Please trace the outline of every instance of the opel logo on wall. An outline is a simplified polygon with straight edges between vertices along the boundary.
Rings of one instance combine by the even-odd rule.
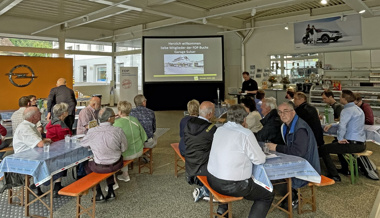
[[[9,80],[14,86],[19,87],[25,87],[29,85],[33,82],[34,78],[37,78],[34,73],[34,72],[31,67],[30,67],[26,65],[18,65],[14,67],[13,67],[8,74],[4,74],[8,76],[9,76]],[[31,72],[23,73],[25,72],[19,73],[14,73],[15,70],[19,68],[26,68],[26,69]],[[21,84],[17,83],[18,78],[19,79],[30,79],[27,83]]]

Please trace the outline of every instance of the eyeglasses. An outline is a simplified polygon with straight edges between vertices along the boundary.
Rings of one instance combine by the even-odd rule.
[[[283,115],[284,113],[284,115],[289,113],[290,112],[294,110],[288,110],[280,111],[279,109],[278,114],[279,116]]]

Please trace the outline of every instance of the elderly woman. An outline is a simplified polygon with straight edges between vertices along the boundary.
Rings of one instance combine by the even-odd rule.
[[[53,142],[58,141],[64,139],[65,135],[70,134],[68,135],[72,135],[71,131],[64,122],[65,119],[68,115],[68,104],[61,102],[63,103],[56,104],[53,108],[53,112],[54,116],[52,120],[47,124],[46,128],[47,132],[46,134],[46,138],[50,138]]]
[[[144,143],[147,139],[147,135],[144,129],[140,123],[137,118],[129,115],[131,111],[132,107],[131,103],[124,101],[120,101],[117,106],[118,110],[118,115],[121,117],[115,121],[114,126],[121,128],[126,136],[128,144],[127,150],[122,153],[123,157],[123,160],[131,160],[141,156],[143,151]],[[116,177],[119,179],[127,182],[131,179],[130,178],[128,172],[128,165],[122,169],[123,174]]]
[[[198,101],[194,99],[190,101],[189,101],[187,105],[187,109],[189,114],[189,116],[184,116],[180,122],[180,136],[179,149],[182,156],[185,156],[186,147],[184,141],[183,136],[184,138],[184,130],[186,126],[188,121],[193,117],[198,117],[199,113],[199,105],[200,107],[199,101]]]
[[[3,149],[7,147],[11,144],[12,140],[6,140],[5,137],[7,135],[7,131],[5,127],[0,124],[0,149]],[[6,152],[0,152],[0,161],[5,153]]]
[[[261,116],[259,112],[257,111],[255,102],[254,101],[254,100],[249,97],[247,98],[242,99],[241,104],[249,114],[248,115],[246,118],[246,120],[247,128],[251,130],[254,133],[256,133],[263,128],[263,127],[260,121],[262,117]]]

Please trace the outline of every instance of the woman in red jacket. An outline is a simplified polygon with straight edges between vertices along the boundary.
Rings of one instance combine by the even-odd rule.
[[[47,130],[46,137],[51,139],[53,142],[61,140],[65,138],[65,135],[69,134],[71,137],[72,133],[71,130],[68,128],[64,122],[65,119],[68,115],[68,104],[64,103],[58,103],[60,104],[56,104],[53,108],[53,119],[47,124],[46,129]]]
[[[12,140],[5,140],[5,136],[7,135],[7,131],[5,127],[0,124],[0,149],[6,148],[7,147],[11,144]],[[1,160],[5,152],[0,152],[0,160]]]

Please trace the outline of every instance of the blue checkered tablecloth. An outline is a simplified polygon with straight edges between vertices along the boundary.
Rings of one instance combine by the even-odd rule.
[[[289,178],[296,178],[316,183],[320,183],[321,178],[317,171],[312,167],[310,163],[301,157],[283,154],[284,153],[273,152],[277,157],[267,159],[265,163],[260,165],[253,165],[253,177],[255,182],[270,191],[273,191],[273,186],[270,180],[275,180]]]
[[[29,175],[33,177],[36,186],[38,186],[49,180],[54,175],[93,157],[92,151],[87,148],[82,147],[78,144],[65,144],[64,140],[51,143],[49,152],[44,152],[42,148],[35,148],[8,156],[4,158],[0,165],[0,177],[4,176],[4,172],[10,172]]]

